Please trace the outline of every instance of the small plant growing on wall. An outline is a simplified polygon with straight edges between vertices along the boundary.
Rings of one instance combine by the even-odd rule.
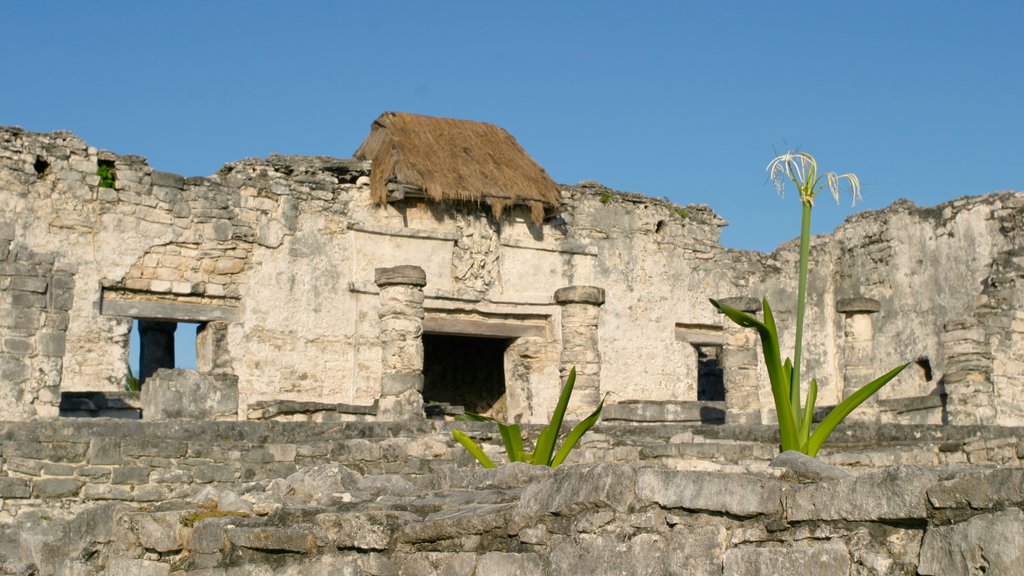
[[[767,298],[763,300],[764,321],[712,299],[711,303],[738,325],[756,329],[759,335],[773,393],[783,451],[794,450],[814,457],[831,432],[857,407],[900,373],[908,364],[901,365],[865,385],[836,406],[811,434],[811,426],[817,392],[816,378],[811,380],[803,409],[801,409],[800,370],[808,269],[811,212],[816,194],[827,186],[838,203],[840,184],[845,181],[849,186],[854,203],[860,198],[860,187],[857,175],[850,173],[839,175],[833,172],[819,175],[816,161],[811,154],[800,152],[788,152],[773,159],[766,169],[780,195],[788,178],[798,188],[802,207],[802,217],[794,358],[782,361],[776,325]]]
[[[534,452],[530,453],[524,450],[520,425],[501,422],[492,418],[470,413],[463,415],[460,419],[468,421],[490,421],[496,423],[506,448],[510,462],[527,462],[534,465],[556,467],[562,463],[584,434],[595,425],[600,417],[604,402],[600,402],[596,410],[571,430],[556,453],[554,449],[571,396],[576,376],[576,371],[574,367],[570,372],[548,426],[543,429],[537,441]],[[482,448],[460,430],[452,430],[452,436],[460,443],[486,468],[494,468],[495,464],[484,452]]]
[[[98,163],[97,174],[100,178],[99,187],[108,188],[114,188],[116,183],[116,173],[114,169],[114,162],[109,160],[100,160]]]

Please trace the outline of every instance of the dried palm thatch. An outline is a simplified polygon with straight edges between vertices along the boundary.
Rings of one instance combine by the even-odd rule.
[[[374,121],[369,135],[355,154],[356,158],[372,161],[371,190],[374,200],[384,205],[389,199],[389,183],[394,190],[396,184],[421,191],[428,198],[434,201],[487,202],[498,219],[509,206],[525,205],[530,208],[533,220],[538,224],[542,221],[546,208],[558,208],[558,187],[542,167],[535,162],[507,131],[493,124],[386,111]]]

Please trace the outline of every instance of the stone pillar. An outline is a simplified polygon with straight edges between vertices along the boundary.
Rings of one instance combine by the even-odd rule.
[[[211,321],[199,325],[196,338],[197,362],[197,371],[201,373],[214,373],[227,374],[232,373],[231,360],[227,343],[228,333],[228,326],[227,322]]]
[[[946,407],[948,423],[952,425],[992,424],[995,419],[994,389],[991,378],[992,357],[984,328],[975,318],[946,322],[941,339],[943,350],[945,371],[942,380],[947,397]]]
[[[425,271],[419,266],[405,265],[389,268],[376,268],[375,273],[375,282],[380,289],[380,336],[382,352],[381,396],[378,415],[383,420],[410,420],[424,417],[422,390],[423,386],[423,335]]]
[[[138,320],[138,326],[140,341],[140,354],[139,377],[140,383],[144,383],[147,378],[152,375],[160,368],[175,368],[174,335],[178,323],[171,322],[144,320]]]
[[[719,364],[723,372],[723,382],[725,390],[726,416],[726,424],[762,424],[758,384],[758,336],[755,330],[739,326],[723,315],[723,323],[724,339]],[[751,297],[733,297],[719,300],[722,304],[750,314],[755,314],[760,311],[762,306],[759,300]]]
[[[572,368],[576,367],[576,377],[569,412],[575,416],[585,416],[597,406],[601,399],[600,381],[601,361],[598,333],[599,310],[605,301],[605,291],[601,288],[590,286],[569,286],[557,290],[554,295],[555,302],[561,306],[561,316],[562,346],[560,360],[560,375],[563,386]]]
[[[843,367],[843,399],[847,398],[857,390],[882,374],[873,362],[873,324],[871,315],[879,311],[880,303],[875,299],[860,297],[839,299],[836,304],[836,311],[844,315]],[[876,393],[870,397],[846,418],[855,421],[866,421],[877,420],[879,416]]]

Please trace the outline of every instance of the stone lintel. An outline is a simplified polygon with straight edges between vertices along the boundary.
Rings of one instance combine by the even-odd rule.
[[[548,323],[529,323],[510,320],[502,320],[459,318],[445,317],[430,314],[425,317],[423,324],[423,330],[428,333],[500,338],[513,338],[526,337],[549,338]]]
[[[761,301],[756,298],[747,296],[737,296],[722,298],[717,300],[720,304],[748,313],[756,313],[761,311],[762,307]]]
[[[570,286],[557,289],[554,296],[556,303],[561,304],[579,303],[592,304],[598,306],[602,305],[605,301],[605,290],[601,288],[593,286]]]
[[[374,282],[379,287],[397,285],[426,286],[426,278],[424,269],[418,266],[412,265],[402,265],[389,268],[375,268]]]
[[[724,345],[725,339],[725,335],[721,326],[677,323],[675,327],[675,339],[679,341],[695,345],[716,346],[720,346]]]
[[[101,301],[101,315],[123,316],[141,319],[175,321],[181,322],[238,321],[240,317],[239,309],[235,307],[162,301],[120,300],[108,298],[105,294]]]
[[[880,309],[880,304],[878,300],[872,298],[860,297],[847,298],[839,299],[836,304],[836,311],[843,314],[869,314],[878,312]]]

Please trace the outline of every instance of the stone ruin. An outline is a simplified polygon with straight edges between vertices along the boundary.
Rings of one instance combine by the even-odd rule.
[[[993,548],[1018,542],[1024,530],[1020,429],[1024,421],[1024,193],[1002,192],[922,209],[906,201],[851,217],[833,233],[813,239],[803,372],[819,379],[818,405],[827,407],[894,365],[910,361],[910,368],[852,415],[820,458],[855,476],[814,482],[765,465],[775,457],[772,398],[755,333],[734,326],[707,303],[712,297],[756,313],[762,296],[774,303],[782,342],[792,342],[797,248],[794,241],[768,254],[722,248],[718,239],[724,221],[705,205],[682,205],[608,189],[594,181],[556,187],[505,132],[488,125],[384,114],[355,159],[273,155],[233,162],[205,179],[154,171],[143,158],[97,150],[68,132],[41,134],[0,127],[0,440],[0,559],[8,572],[144,574],[328,573],[349,574],[570,574],[581,565],[595,573],[754,575],[807,565],[844,574],[937,573],[977,565],[985,531],[1008,538],[987,544],[986,566],[1013,566],[1020,558]],[[482,472],[450,437],[450,417],[468,409],[530,426],[546,421],[568,371],[579,371],[572,413],[585,414],[606,397],[603,420],[563,470]],[[175,365],[174,333],[180,323],[197,323],[195,370]],[[472,138],[471,160],[423,148],[421,130],[432,138]],[[127,391],[129,334],[139,327],[141,392]],[[486,426],[467,427],[494,454],[498,437]],[[316,474],[328,474],[334,492],[310,488]],[[527,185],[500,171],[514,165]],[[871,488],[879,482],[892,488],[879,497]]]

